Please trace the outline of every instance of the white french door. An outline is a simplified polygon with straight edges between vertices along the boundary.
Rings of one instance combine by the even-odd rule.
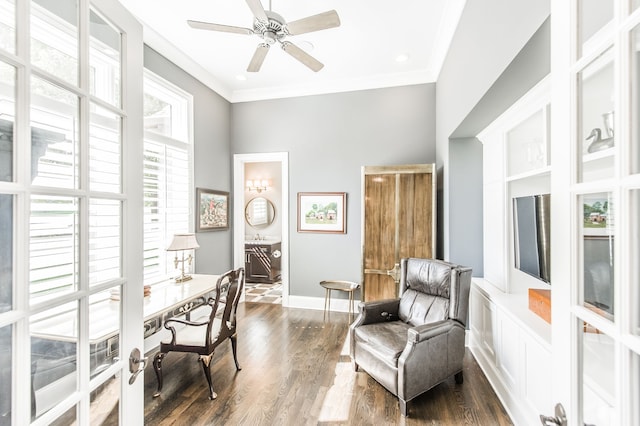
[[[141,379],[130,382],[129,355],[134,347],[142,348],[142,127],[142,28],[117,0],[0,0],[0,245],[0,425],[47,424],[99,425],[117,418],[120,424],[143,424],[143,387]]]
[[[640,424],[640,155],[640,2],[636,0],[573,0],[551,2],[552,52],[552,179],[552,312],[554,383],[550,384],[555,400],[564,405],[569,425],[625,425]]]

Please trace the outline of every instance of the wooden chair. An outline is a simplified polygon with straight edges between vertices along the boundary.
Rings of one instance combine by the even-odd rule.
[[[207,303],[211,308],[210,313],[193,321],[182,318],[170,318],[165,321],[164,327],[171,331],[171,341],[161,341],[159,352],[155,355],[153,363],[158,382],[158,387],[153,397],[159,396],[163,386],[162,360],[168,352],[176,352],[195,353],[199,355],[198,361],[202,364],[203,370],[209,386],[209,398],[213,401],[217,396],[213,389],[211,377],[211,362],[216,348],[229,337],[237,370],[241,370],[237,357],[236,313],[239,300],[244,287],[244,268],[234,269],[220,276],[216,283],[216,291],[215,298],[209,298]]]

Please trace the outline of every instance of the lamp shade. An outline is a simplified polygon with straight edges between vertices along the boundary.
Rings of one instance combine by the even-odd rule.
[[[171,243],[166,250],[169,251],[174,251],[185,250],[196,249],[200,247],[197,241],[194,233],[186,233],[184,234],[175,234]]]

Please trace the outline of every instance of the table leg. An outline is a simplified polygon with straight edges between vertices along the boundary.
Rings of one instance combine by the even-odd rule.
[[[325,295],[324,314],[323,319],[327,320],[326,319],[327,313],[327,308],[329,307],[330,310],[330,298],[331,290],[329,289],[325,289]]]

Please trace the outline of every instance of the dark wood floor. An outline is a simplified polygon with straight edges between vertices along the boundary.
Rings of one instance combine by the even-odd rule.
[[[409,403],[409,418],[402,418],[397,399],[362,371],[355,373],[349,356],[347,314],[333,312],[325,322],[322,311],[285,308],[278,304],[245,303],[239,306],[238,331],[238,356],[243,370],[236,372],[229,342],[221,345],[214,357],[212,372],[214,388],[218,395],[216,400],[210,402],[204,376],[196,355],[168,354],[163,361],[164,389],[159,398],[151,398],[157,384],[153,370],[149,367],[145,373],[145,425],[397,425],[511,425],[509,418],[471,354],[467,351],[464,370],[464,384],[457,385],[452,377]]]

